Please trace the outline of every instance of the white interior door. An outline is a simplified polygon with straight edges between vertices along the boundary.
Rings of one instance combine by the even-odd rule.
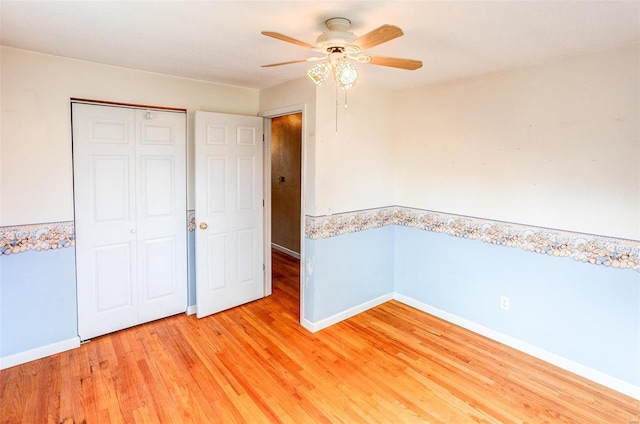
[[[73,142],[77,285],[79,334],[83,340],[155,319],[185,311],[187,286],[186,271],[186,227],[185,114],[155,111],[148,115],[146,111],[127,108],[73,103]]]
[[[265,296],[264,279],[263,210],[263,119],[258,117],[223,114],[197,111],[195,117],[195,208],[196,230],[196,281],[197,315],[200,318]]]

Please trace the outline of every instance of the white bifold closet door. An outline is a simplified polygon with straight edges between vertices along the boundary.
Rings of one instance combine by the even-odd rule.
[[[187,306],[186,187],[186,113],[77,103],[72,103],[77,286],[79,337],[83,340],[185,311]]]

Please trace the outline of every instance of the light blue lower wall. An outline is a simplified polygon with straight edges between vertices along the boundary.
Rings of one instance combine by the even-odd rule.
[[[314,240],[305,239],[305,259],[311,262],[312,272],[306,269],[304,318],[311,322],[317,322],[348,310],[376,298],[393,292],[393,281],[394,231],[393,227],[385,227],[354,233],[349,233],[334,237]]]
[[[195,231],[188,231],[187,236],[187,259],[188,293],[188,306],[196,306],[196,283],[195,278],[196,274],[195,269]]]
[[[630,269],[618,269],[587,264],[570,259],[527,252],[521,249],[504,247],[408,227],[394,226],[395,263],[394,268],[395,292],[524,342],[634,385],[640,387],[640,273]],[[510,298],[510,309],[506,311],[499,307],[502,294]]]
[[[75,258],[75,248],[65,248],[45,251],[28,251],[23,253],[0,256],[0,358],[21,353],[48,345],[78,337],[77,324]]]
[[[305,320],[315,322],[315,297],[314,292],[317,285],[316,281],[315,266],[315,248],[318,241],[305,238],[304,241],[304,255],[301,259],[300,265],[303,269],[305,275],[304,282],[305,286],[300,289],[301,301],[305,303],[301,307],[300,315],[302,320]]]

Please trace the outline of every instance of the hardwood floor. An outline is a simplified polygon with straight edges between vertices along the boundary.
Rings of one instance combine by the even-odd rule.
[[[0,422],[5,423],[231,423],[235,422],[332,423],[544,423],[635,423],[640,419],[640,402],[404,305],[392,301],[312,335],[298,325],[298,262],[278,252],[274,252],[273,296],[199,320],[193,316],[179,315],[97,338],[80,348],[0,371]]]

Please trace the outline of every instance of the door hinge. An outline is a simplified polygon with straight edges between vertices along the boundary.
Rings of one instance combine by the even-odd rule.
[[[263,207],[265,207],[265,201],[263,198]]]
[[[266,266],[263,262],[263,272],[266,272]]]

